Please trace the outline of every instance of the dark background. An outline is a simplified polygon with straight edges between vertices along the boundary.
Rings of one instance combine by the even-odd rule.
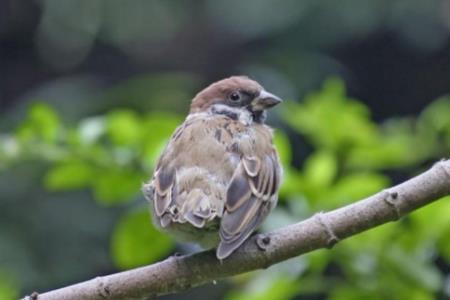
[[[54,4],[50,1],[1,1],[0,29],[1,39],[1,107],[3,111],[14,109],[25,96],[53,82],[66,78],[90,76],[102,85],[110,86],[122,80],[144,73],[167,72],[193,72],[199,79],[201,86],[232,74],[248,73],[250,67],[264,67],[277,74],[278,80],[289,86],[284,92],[288,97],[297,98],[331,74],[338,74],[344,77],[352,95],[368,103],[376,119],[381,119],[394,114],[417,114],[427,103],[448,91],[448,78],[450,74],[450,56],[448,35],[450,4],[445,1],[365,1],[361,3],[346,0],[338,5],[331,1],[304,1],[300,3],[291,0],[281,6],[271,1],[250,1],[247,5],[235,0],[228,5],[215,5],[217,1],[186,1],[180,5],[173,1],[163,4],[135,1],[128,7],[119,1],[112,1],[108,4],[98,1]],[[155,21],[151,11],[147,14],[143,11],[154,7],[163,11]],[[289,19],[282,19],[285,12],[290,12]],[[85,20],[78,15],[87,12]],[[165,28],[171,21],[175,25]],[[271,25],[271,17],[277,20]]]

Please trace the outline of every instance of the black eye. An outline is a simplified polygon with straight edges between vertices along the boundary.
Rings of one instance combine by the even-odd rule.
[[[241,100],[239,99],[241,98],[239,93],[238,92],[234,92],[232,93],[231,93],[229,97],[231,101],[235,101],[234,102]]]

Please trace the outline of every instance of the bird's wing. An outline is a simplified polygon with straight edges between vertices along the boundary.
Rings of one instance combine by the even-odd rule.
[[[221,221],[220,232],[221,241],[217,249],[216,255],[220,260],[228,256],[247,239],[250,234],[258,227],[273,207],[276,201],[277,197],[276,193],[280,182],[280,172],[278,158],[275,150],[272,147],[270,152],[259,156],[243,155],[239,164],[232,178],[227,191],[225,210]]]
[[[175,169],[168,167],[169,168],[160,167],[156,172],[154,178],[154,191],[155,195],[154,202],[154,206],[155,212],[158,217],[162,216],[172,202],[174,193],[173,193],[175,178]]]
[[[158,161],[151,185],[154,187],[147,198],[153,205],[154,212],[162,227],[166,227],[173,221],[182,223],[187,221],[196,227],[202,228],[207,220],[222,214],[223,206],[222,197],[217,195],[224,193],[226,187],[225,183],[216,182],[212,174],[222,178],[221,174],[229,172],[230,178],[234,168],[229,162],[229,154],[226,149],[231,140],[231,134],[224,129],[226,118],[204,118],[199,116],[189,118],[175,131]]]
[[[176,159],[180,146],[178,145],[180,136],[186,133],[185,129],[189,126],[191,122],[186,121],[176,129],[163,152],[159,158],[155,169],[153,178],[150,184],[152,187],[148,193],[144,193],[146,197],[153,205],[154,212],[162,227],[168,226],[170,222],[170,218],[164,216],[171,204],[175,203],[175,199],[177,194],[176,177]]]

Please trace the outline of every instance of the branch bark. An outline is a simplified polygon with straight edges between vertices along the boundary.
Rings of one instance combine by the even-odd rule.
[[[248,240],[233,254],[223,261],[217,260],[213,251],[206,251],[190,255],[174,256],[155,264],[90,280],[41,294],[34,293],[23,299],[36,300],[76,300],[136,299],[156,297],[160,295],[179,292],[202,284],[226,277],[258,269],[265,268],[282,261],[320,248],[331,247],[343,239],[388,222],[397,220],[408,213],[450,194],[450,160],[444,160],[437,163],[429,170],[403,183],[385,190],[365,199],[326,213],[321,212],[301,222],[264,234],[255,235]]]

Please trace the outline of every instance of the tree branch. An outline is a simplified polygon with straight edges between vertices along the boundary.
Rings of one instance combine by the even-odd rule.
[[[450,194],[450,160],[444,160],[437,163],[429,170],[405,182],[360,201],[326,213],[321,212],[306,220],[269,233],[256,235],[247,240],[235,253],[223,261],[217,260],[212,250],[184,256],[174,256],[155,264],[123,272],[101,277],[38,295],[37,292],[23,299],[42,300],[76,300],[131,299],[148,298],[181,291],[218,279],[258,269],[265,268],[282,261],[324,247],[331,247],[343,239],[387,222],[397,220],[404,215],[437,199]]]

